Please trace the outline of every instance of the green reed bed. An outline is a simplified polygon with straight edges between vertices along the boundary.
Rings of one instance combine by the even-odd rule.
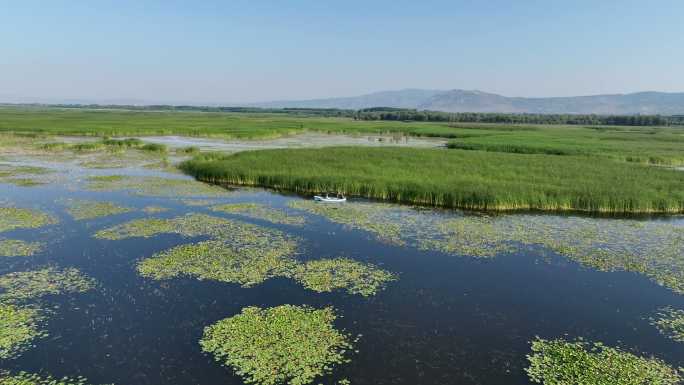
[[[303,306],[284,305],[265,309],[254,307],[244,308],[240,314],[225,319],[205,328],[200,344],[204,351],[213,355],[217,362],[235,369],[236,374],[242,377],[246,383],[266,385],[286,384],[293,385],[303,385],[312,383],[316,378],[332,372],[335,366],[348,362],[349,351],[353,348],[353,342],[348,335],[335,329],[334,322],[336,315],[332,308],[315,309]]]
[[[224,204],[211,207],[211,210],[217,212],[222,212],[241,215],[250,218],[263,220],[274,223],[279,224],[295,225],[300,226],[305,223],[305,218],[301,216],[291,215],[284,211],[268,207],[262,204],[252,203],[235,203],[233,204]]]
[[[63,202],[67,207],[67,212],[76,220],[80,220],[91,219],[125,213],[133,211],[134,209],[117,205],[112,202],[84,200],[77,200],[71,199]]]
[[[201,180],[216,183],[262,186],[308,194],[324,191],[338,191],[350,195],[390,201],[458,208],[504,211],[515,210],[580,211],[622,214],[633,213],[684,213],[684,172],[585,157],[556,157],[544,155],[511,154],[474,151],[404,148],[335,147],[322,149],[287,149],[252,151],[222,156],[199,156],[180,165],[183,170]]]
[[[41,242],[27,242],[22,240],[14,239],[8,239],[0,238],[0,256],[10,257],[23,256],[31,256],[35,254],[40,252],[45,249],[45,244]]]
[[[651,324],[658,329],[661,334],[677,342],[684,342],[684,310],[674,308],[670,306],[660,308],[655,317],[651,318]]]
[[[37,210],[11,207],[0,207],[0,232],[3,232],[15,229],[24,228],[30,229],[37,228],[57,223],[58,221],[55,217],[46,213]]]
[[[22,353],[31,347],[34,340],[46,336],[46,333],[40,329],[39,324],[42,318],[37,309],[32,308],[0,303],[0,360],[4,360],[14,358]],[[0,384],[4,383],[0,378]]]
[[[137,138],[117,139],[106,138],[96,141],[89,141],[76,143],[54,142],[40,143],[34,146],[41,156],[59,157],[64,161],[76,161],[83,168],[101,169],[121,168],[133,165],[145,166],[154,165],[158,168],[160,163],[166,165],[167,150],[165,146],[154,144],[146,144]]]
[[[379,241],[421,249],[438,251],[448,254],[487,258],[504,253],[511,253],[522,248],[538,248],[559,254],[589,267],[603,271],[630,271],[645,275],[655,282],[678,293],[684,293],[684,261],[681,257],[684,253],[684,226],[668,221],[643,221],[627,219],[593,218],[522,214],[489,216],[481,215],[449,214],[431,210],[418,210],[403,206],[380,203],[349,203],[342,205],[330,205],[302,200],[294,200],[289,203],[291,207],[321,216],[351,228],[367,231]]]
[[[588,155],[606,157],[623,161],[657,164],[684,164],[684,156],[681,150],[684,140],[681,127],[668,127],[552,125],[538,124],[534,125],[430,122],[369,121],[330,117],[296,116],[270,113],[244,113],[157,111],[106,110],[80,109],[0,107],[0,132],[26,133],[36,136],[48,134],[59,135],[116,136],[149,135],[178,135],[251,139],[279,137],[310,131],[337,134],[380,134],[451,138],[450,146],[459,149],[550,155]],[[90,151],[121,147],[139,148],[144,144],[136,139],[108,139],[94,144],[81,144],[82,151]],[[193,153],[192,149],[183,153]]]
[[[545,385],[678,385],[683,379],[677,370],[658,358],[639,356],[621,349],[607,346],[597,342],[592,343],[581,340],[569,342],[561,339],[553,340],[547,340],[538,338],[532,342],[532,354],[528,355],[530,366],[525,370],[532,382]]]
[[[172,197],[218,197],[230,195],[230,192],[222,188],[193,180],[183,179],[177,179],[158,177],[151,177],[116,175],[111,175],[107,176],[92,176],[88,178],[87,189],[95,191],[108,191],[127,190],[135,194],[145,196]]]
[[[684,155],[681,150],[684,144],[681,127],[670,128],[666,127],[622,127],[611,129],[607,127],[559,126],[539,125],[536,130],[495,130],[486,135],[474,135],[459,137],[448,142],[447,147],[457,149],[528,154],[567,155],[586,155],[606,157],[622,161],[666,165],[684,165]],[[473,131],[481,132],[481,128]]]

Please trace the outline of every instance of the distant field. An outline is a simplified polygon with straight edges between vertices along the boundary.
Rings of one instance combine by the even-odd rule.
[[[207,112],[160,112],[117,110],[0,107],[0,131],[20,133],[34,133],[70,135],[121,136],[144,135],[180,135],[252,139],[276,137],[310,131],[340,133],[399,133],[405,135],[451,137],[459,130],[449,127],[444,123],[419,123],[354,121],[348,118],[330,118],[291,116],[280,114],[228,113]]]
[[[556,156],[540,154],[518,154],[435,149],[336,147],[323,149],[293,149],[250,151],[231,155],[201,155],[181,165],[183,170],[201,180],[210,182],[271,187],[303,193],[317,193],[323,191],[339,191],[351,195],[397,202],[486,210],[534,210],[599,212],[620,214],[643,213],[684,213],[684,173],[655,167],[583,156]]]
[[[605,126],[591,127],[569,126],[541,126],[535,130],[507,131],[492,131],[485,134],[483,129],[476,129],[477,135],[467,136],[451,140],[447,147],[459,149],[529,154],[605,156],[622,161],[668,165],[684,165],[684,128],[622,127],[609,127]]]
[[[357,121],[347,118],[311,117],[282,114],[273,114],[205,112],[153,112],[147,111],[43,108],[33,107],[0,107],[0,131],[11,132],[71,135],[110,136],[177,135],[251,139],[270,138],[291,135],[308,131],[351,134],[364,133],[439,137],[451,139],[449,146],[456,149],[530,154],[603,156],[622,161],[668,165],[684,165],[684,127],[662,127],[600,126],[592,127],[561,125],[525,125],[460,123],[450,125],[446,123],[381,121]]]

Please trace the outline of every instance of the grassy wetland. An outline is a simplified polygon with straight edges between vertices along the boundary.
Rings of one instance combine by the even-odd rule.
[[[681,382],[682,338],[684,227],[681,217],[682,172],[671,169],[681,163],[679,127],[618,127],[370,122],[299,115],[70,110],[0,108],[0,366],[0,384],[255,384],[536,384],[675,384]],[[248,150],[277,137],[297,147],[298,133],[366,134],[433,136],[450,145],[440,148],[382,147],[302,148],[241,152],[233,155],[211,152],[203,144],[231,139]],[[208,182],[257,185],[306,194],[341,189],[351,198],[345,205],[326,205],[267,189],[211,185],[180,174],[174,165],[184,161],[181,169]],[[159,140],[144,135],[208,136],[206,141]],[[367,201],[359,196],[420,205]],[[510,212],[527,208],[548,212]],[[459,211],[452,207],[483,209]],[[590,216],[598,211],[612,216]]]
[[[608,160],[598,161],[592,157],[533,155],[454,150],[340,147],[341,148],[265,150],[222,156],[200,156],[183,164],[181,169],[201,180],[218,183],[268,187],[308,194],[324,191],[339,191],[348,195],[397,202],[458,208],[503,211],[519,210],[580,211],[620,214],[643,213],[684,213],[684,173],[642,165]]]

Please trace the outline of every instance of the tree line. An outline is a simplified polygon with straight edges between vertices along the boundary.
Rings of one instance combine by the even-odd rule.
[[[420,121],[459,123],[497,123],[520,124],[558,124],[581,125],[613,125],[636,126],[663,126],[684,124],[684,116],[638,115],[608,115],[586,114],[542,114],[520,113],[475,113],[465,112],[453,113],[434,111],[424,111],[409,109],[385,108],[369,108],[358,110],[354,117],[359,120]]]
[[[587,114],[552,114],[463,112],[454,113],[434,111],[385,107],[375,107],[356,110],[350,109],[322,108],[270,108],[248,107],[204,106],[174,105],[110,105],[88,104],[52,104],[46,106],[62,108],[107,109],[119,109],[143,111],[155,111],[247,113],[256,114],[260,113],[289,115],[307,117],[344,117],[367,121],[405,121],[428,122],[467,123],[531,124],[603,125],[634,126],[657,126],[684,125],[684,115],[665,116],[661,115],[609,115]]]

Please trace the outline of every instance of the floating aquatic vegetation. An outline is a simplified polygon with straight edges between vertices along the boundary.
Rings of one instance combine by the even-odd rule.
[[[201,182],[190,179],[180,179],[146,176],[132,176],[112,175],[110,176],[93,176],[89,178],[87,188],[91,190],[102,191],[129,190],[139,195],[167,197],[178,197],[207,196],[212,197],[229,195],[228,191],[220,187],[214,186]]]
[[[606,346],[600,343],[591,343],[580,340],[569,342],[561,339],[553,340],[546,340],[538,338],[532,342],[532,354],[527,356],[530,366],[525,370],[532,382],[548,385],[646,385],[672,385],[679,384],[682,379],[677,370],[671,367],[661,360],[653,357],[641,357],[619,349]]]
[[[684,261],[681,257],[684,253],[684,226],[658,221],[643,222],[634,220],[522,215],[507,215],[499,217],[465,217],[444,221],[431,228],[423,228],[421,246],[440,250],[449,253],[477,255],[477,251],[483,251],[481,255],[493,255],[497,252],[515,250],[515,247],[539,245],[587,266],[604,271],[624,270],[643,274],[660,284],[680,293],[684,293]],[[487,230],[479,244],[462,241],[475,239],[483,227]]]
[[[152,214],[164,212],[169,211],[169,208],[158,206],[147,206],[140,210],[148,214]]]
[[[437,250],[448,254],[481,257],[493,257],[498,254],[514,252],[522,247],[540,246],[592,268],[604,271],[624,270],[644,274],[657,283],[680,293],[684,293],[684,237],[684,225],[663,221],[642,221],[626,219],[612,219],[520,214],[495,216],[455,214],[450,215],[431,210],[416,210],[403,206],[368,203],[351,203],[335,206],[318,204],[313,201],[291,201],[290,206],[323,216],[334,222],[370,232],[380,240],[416,247],[425,250]]]
[[[26,307],[20,307],[13,305],[0,303],[0,360],[13,358],[32,346],[32,341],[47,334],[39,328],[38,324],[41,319],[38,310]],[[0,377],[0,384],[4,383]]]
[[[677,342],[684,342],[684,310],[674,308],[670,306],[659,309],[656,317],[651,319],[651,324],[657,328],[660,333]]]
[[[16,186],[25,187],[30,187],[44,185],[48,183],[47,181],[39,180],[32,178],[10,178],[8,179],[0,179],[0,182],[8,183],[12,184]]]
[[[301,216],[291,215],[284,211],[268,207],[262,204],[252,203],[235,203],[233,204],[226,204],[215,206],[211,208],[214,211],[236,214],[251,218],[263,220],[278,224],[299,225],[303,225],[305,222],[305,218]]]
[[[53,170],[41,167],[20,165],[15,165],[6,163],[2,163],[0,166],[0,183],[8,183],[20,186],[24,186],[26,187],[45,184],[50,181],[43,177],[46,174],[52,173]],[[36,178],[40,176],[40,179]]]
[[[50,295],[56,295],[68,293],[79,293],[87,291],[95,287],[95,281],[74,268],[58,269],[52,267],[49,267],[38,270],[27,271],[10,273],[0,276],[0,301],[5,302],[10,302],[23,301]]]
[[[57,223],[57,219],[51,215],[35,210],[21,208],[7,207],[0,207],[0,232],[6,231],[19,228],[36,228]]]
[[[296,279],[307,288],[319,292],[329,292],[338,289],[344,289],[351,294],[359,294],[365,296],[375,295],[387,283],[397,279],[396,275],[370,264],[366,264],[347,258],[336,258],[332,259],[311,260],[299,266],[295,274]]]
[[[26,242],[21,240],[11,239],[4,239],[0,238],[0,256],[30,256],[35,254],[43,250],[45,246],[42,242]]]
[[[168,219],[138,219],[96,232],[95,237],[102,239],[119,240],[134,237],[149,237],[163,233],[176,233],[187,237],[206,236],[212,240],[178,246],[161,252],[140,261],[137,268],[141,275],[153,279],[167,279],[183,275],[240,284],[246,287],[258,284],[272,277],[294,277],[306,287],[319,292],[345,288],[349,293],[367,296],[374,295],[386,282],[396,279],[393,274],[379,268],[344,258],[308,262],[303,265],[293,258],[297,248],[296,241],[287,237],[280,231],[238,221],[198,214],[189,214],[184,216]]]
[[[205,328],[200,344],[204,352],[212,353],[217,361],[234,369],[237,374],[244,378],[245,382],[266,385],[284,384],[299,385],[309,384],[317,377],[331,372],[334,366],[348,362],[346,354],[353,346],[349,336],[335,329],[333,323],[336,317],[332,308],[315,309],[303,306],[283,305],[266,309],[255,307],[244,308],[240,314],[222,320]]]
[[[64,377],[60,379],[57,379],[49,375],[43,375],[43,376],[33,373],[21,372],[14,374],[8,371],[4,371],[0,370],[0,385],[87,385],[88,383],[86,378],[82,377]]]
[[[143,237],[145,238],[164,233],[177,233],[176,229],[174,229],[173,224],[170,220],[163,219],[147,218],[132,221],[102,230],[98,231],[94,236],[95,238],[113,240],[118,240],[133,237]],[[190,236],[192,235],[182,234],[185,235]],[[200,235],[200,233],[194,235]]]
[[[134,220],[99,231],[95,234],[96,238],[112,240],[117,240],[134,237],[151,237],[162,233],[177,234],[187,237],[208,236],[219,239],[230,239],[242,242],[250,241],[255,242],[259,241],[256,234],[250,235],[248,231],[244,231],[246,225],[250,231],[259,229],[256,225],[249,225],[244,223],[202,214],[191,213],[186,215],[170,219],[162,219],[150,218]],[[239,240],[234,231],[244,237]]]
[[[388,204],[374,204],[358,203],[346,205],[330,205],[318,203],[312,201],[294,200],[289,202],[289,206],[293,208],[307,211],[313,214],[324,216],[334,222],[342,224],[350,228],[368,231],[376,235],[379,240],[390,243],[401,245],[405,243],[401,236],[402,232],[401,226],[395,222],[389,221],[387,215],[391,218],[395,208],[402,210],[401,206],[392,206]]]
[[[16,165],[6,163],[2,163],[0,166],[0,178],[4,178],[11,177],[29,175],[40,175],[47,174],[53,172],[53,171],[47,168],[34,166]]]
[[[193,207],[210,206],[216,204],[216,201],[212,200],[204,199],[181,199],[181,202],[185,205]]]
[[[73,218],[77,220],[90,219],[107,216],[129,212],[134,210],[130,208],[117,205],[111,202],[101,201],[79,200],[68,200],[64,202],[68,206],[67,211]]]
[[[129,222],[99,231],[95,236],[102,239],[117,240],[133,237],[149,237],[163,233],[176,233],[187,237],[208,236],[213,240],[180,246],[156,254],[140,262],[137,269],[144,276],[156,279],[165,279],[182,275],[188,275],[203,279],[212,279],[227,282],[232,282],[247,286],[259,283],[273,276],[289,275],[296,263],[292,256],[295,252],[297,244],[279,231],[251,224],[200,214],[190,214],[170,219],[142,219]]]
[[[222,241],[210,241],[178,246],[154,255],[141,261],[138,265],[138,270],[142,276],[157,279],[166,279],[184,275],[192,276],[201,279],[207,279],[240,284],[245,288],[262,282],[269,278],[279,276],[289,276],[296,266],[296,262],[291,256],[295,251],[296,243],[281,239],[269,245],[238,247],[231,246]]]

